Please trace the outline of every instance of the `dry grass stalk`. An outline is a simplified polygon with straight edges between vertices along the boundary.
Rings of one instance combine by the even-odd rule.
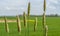
[[[46,11],[46,0],[44,0],[44,11]]]
[[[23,14],[24,23],[24,27],[27,27],[27,20],[25,12]]]
[[[47,36],[48,30],[48,26],[46,24],[45,29],[45,36]]]
[[[5,26],[6,32],[10,33],[9,32],[9,29],[7,21],[7,19],[8,18],[4,17],[5,22]]]
[[[27,10],[28,14],[28,19],[29,21],[30,12],[30,1],[28,4],[28,12]],[[28,36],[29,36],[29,22],[28,23]]]
[[[19,16],[17,16],[17,22],[18,32],[21,32],[21,25]]]
[[[43,29],[44,33],[43,31],[44,34],[42,35],[47,36],[48,26],[47,28],[46,21],[46,14],[45,16],[46,10],[46,0],[44,0],[44,8],[43,19]]]
[[[28,17],[30,14],[30,1],[28,4]]]
[[[37,16],[35,19],[34,29],[34,33],[36,31],[37,27]]]
[[[46,20],[45,13],[43,13],[43,22],[42,20],[43,26],[43,30],[46,24]]]

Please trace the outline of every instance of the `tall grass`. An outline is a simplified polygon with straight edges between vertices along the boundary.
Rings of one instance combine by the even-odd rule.
[[[17,14],[16,18],[17,16],[17,22],[18,32],[21,32],[21,25],[19,16]]]
[[[27,27],[27,19],[25,11],[23,14],[24,26],[25,27]]]
[[[30,14],[30,1],[28,4],[28,17]]]
[[[34,28],[34,33],[36,31],[37,27],[37,16],[35,19]]]
[[[28,12],[27,10],[28,14],[27,17],[28,15],[28,19],[29,21],[30,14],[30,1],[28,4]],[[28,23],[28,36],[29,36],[29,22]]]
[[[48,27],[47,26],[46,21],[46,17],[45,12],[46,14],[46,0],[44,0],[44,8],[43,19],[43,32],[44,34],[42,35],[47,36]]]
[[[35,19],[34,28],[34,33],[37,29],[37,16]]]
[[[10,33],[9,32],[9,29],[7,19],[5,15],[4,18],[5,22],[5,26],[6,32]]]

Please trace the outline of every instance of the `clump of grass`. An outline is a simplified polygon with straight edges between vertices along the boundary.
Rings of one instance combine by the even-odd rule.
[[[4,18],[5,22],[5,26],[6,32],[10,33],[9,32],[9,29],[7,19],[5,15]]]
[[[18,32],[21,32],[21,25],[19,16],[17,14],[16,18],[17,16],[17,22]]]

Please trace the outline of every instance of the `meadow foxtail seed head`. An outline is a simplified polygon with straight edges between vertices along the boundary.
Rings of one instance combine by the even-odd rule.
[[[30,1],[28,4],[28,17],[30,14]]]

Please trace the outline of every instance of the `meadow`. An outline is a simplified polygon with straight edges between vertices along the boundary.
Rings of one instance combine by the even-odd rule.
[[[34,31],[34,24],[36,24],[32,21],[31,21],[28,23],[26,23],[30,25],[29,26],[28,25],[26,29],[24,26],[24,24],[25,23],[21,22],[21,29],[22,27],[21,32],[18,32],[17,25],[17,23],[15,22],[8,23],[9,27],[9,32],[8,34],[5,30],[5,24],[1,22],[0,25],[0,36],[28,36],[28,29],[29,29],[29,36],[43,36],[43,29],[42,31],[43,27],[42,22],[42,17],[37,17],[38,19],[38,23],[37,21],[38,25],[37,23],[37,28],[35,32]],[[48,26],[48,36],[60,36],[60,17],[46,17],[46,23]],[[6,17],[11,20],[16,20],[16,17]],[[32,20],[35,20],[35,17],[31,17],[28,19]],[[0,20],[5,19],[2,17],[0,17]],[[20,17],[20,20],[23,20],[23,17]],[[29,27],[29,28],[28,28],[28,27]]]

